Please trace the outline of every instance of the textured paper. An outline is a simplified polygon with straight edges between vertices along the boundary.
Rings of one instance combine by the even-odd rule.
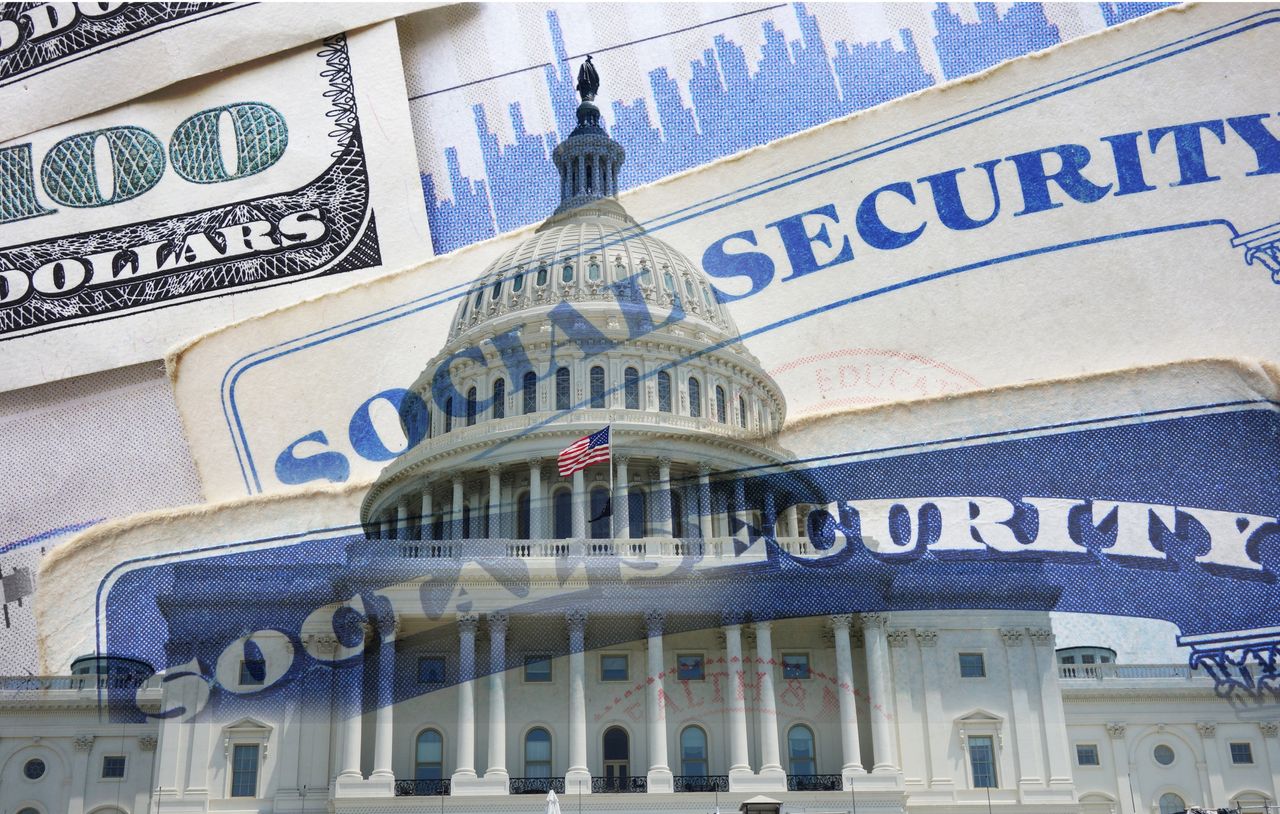
[[[0,38],[5,44],[0,56],[0,91],[6,99],[6,114],[0,121],[0,141],[13,138],[122,103],[181,80],[219,70],[328,36],[436,4],[410,3],[109,3],[7,3],[0,14]]]
[[[1276,11],[1256,6],[1215,5],[1171,10],[830,125],[621,197],[632,216],[712,275],[746,343],[784,390],[791,419],[820,411],[1209,355],[1276,358],[1274,222],[1280,217],[1266,202],[1280,199],[1280,157],[1267,62],[1276,34]],[[386,449],[404,444],[385,394],[410,385],[442,342],[466,285],[529,230],[477,245],[412,270],[216,332],[176,352],[170,362],[177,398],[207,498],[291,489],[273,471],[281,456],[333,453],[346,459],[350,478],[370,477],[383,465],[357,455],[348,431],[356,412],[371,409]],[[956,178],[965,214],[950,210],[950,229],[934,205],[933,188]],[[1057,170],[1074,161],[1081,178],[1066,177],[1073,193],[1034,178]],[[986,226],[993,207],[985,166],[992,169],[1002,206]],[[858,227],[858,209],[871,207],[882,224]]]
[[[9,180],[0,217],[0,344],[6,360],[0,388],[9,389],[157,358],[176,340],[429,256],[429,240],[411,155],[404,148],[411,140],[394,24],[389,22],[172,86],[138,101],[27,136],[0,147]]]

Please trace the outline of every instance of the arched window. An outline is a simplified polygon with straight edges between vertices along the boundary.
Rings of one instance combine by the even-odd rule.
[[[663,412],[672,412],[671,383],[671,378],[669,373],[665,371],[661,371],[657,375],[658,409]]]
[[[629,774],[629,735],[622,727],[614,726],[605,731],[602,741],[602,750],[606,782],[610,790],[624,790],[626,778]]]
[[[529,731],[525,737],[525,776],[533,778],[548,778],[552,776],[552,764],[551,735],[545,728],[537,727]]]
[[[535,284],[539,287],[545,286],[548,278],[548,271],[546,266],[544,264],[538,268],[536,275]]]
[[[459,317],[459,324],[465,322],[469,307],[469,301],[466,299],[464,299],[462,305],[461,311]]]
[[[473,386],[468,390],[466,400],[466,426],[473,426],[476,422],[477,400],[477,388]]]
[[[462,524],[461,537],[464,539],[469,539],[473,537],[472,530],[472,513],[470,505],[464,504],[462,508]]]
[[[523,414],[530,414],[536,412],[537,408],[537,377],[536,373],[529,371],[524,374],[522,378]]]
[[[813,733],[807,726],[797,724],[788,731],[787,741],[788,745],[789,768],[788,775],[817,775]]]
[[[727,412],[726,395],[722,386],[717,385],[715,389],[716,409],[716,417],[719,423],[727,423]]]
[[[593,366],[590,370],[590,406],[593,408],[605,408],[605,399],[604,395],[605,387],[605,372],[603,366]]]
[[[491,292],[491,299],[496,300],[500,297],[503,284],[503,280],[500,276],[493,284]]]
[[[742,396],[738,396],[738,415],[740,428],[746,428],[748,423],[747,409],[745,400]]]
[[[561,411],[570,409],[571,399],[571,392],[570,371],[568,367],[559,367],[556,372],[556,409]]]
[[[601,268],[598,262],[592,261],[588,266],[588,279],[593,282],[597,282],[601,280],[602,276],[601,272]]]
[[[684,279],[686,293],[691,303],[696,304],[694,300],[695,296],[695,290],[692,282],[687,276]]]
[[[674,279],[670,272],[663,272],[663,279],[664,287],[668,292],[675,293],[675,284]]]
[[[1173,792],[1169,792],[1162,795],[1159,800],[1159,804],[1160,814],[1174,814],[1178,812],[1186,811],[1187,807],[1183,798],[1179,795]]]
[[[704,285],[702,288],[703,299],[708,309],[712,309],[712,299],[708,288]]]
[[[554,493],[553,503],[554,537],[558,539],[568,539],[573,535],[572,520],[572,492],[566,488]]]
[[[571,264],[565,263],[562,268],[562,282],[567,283],[573,282],[574,276],[574,269]]]
[[[652,274],[646,263],[642,261],[640,264],[640,270],[639,274],[640,282],[645,286],[650,288],[653,284],[653,279]]]
[[[514,275],[512,287],[513,292],[518,293],[523,289],[524,281],[524,274],[522,270]]]
[[[427,729],[419,734],[416,741],[414,780],[440,780],[444,778],[443,767],[443,737],[437,730]]]
[[[444,410],[444,420],[445,424],[444,428],[444,432],[447,433],[451,432],[453,423],[453,400],[451,397],[446,399]]]
[[[704,777],[708,775],[707,741],[706,732],[699,726],[687,726],[680,732],[680,744],[681,774],[687,776]]]
[[[640,539],[646,537],[647,525],[646,521],[647,515],[647,503],[646,496],[643,490],[639,488],[631,488],[628,493],[628,509],[629,535],[631,539]]]
[[[483,296],[483,288],[477,290],[474,300],[474,306],[473,310],[477,310],[481,307]]]
[[[695,377],[690,377],[687,381],[690,415],[696,418],[701,417],[702,413],[702,407],[701,386],[699,381]]]
[[[627,367],[624,372],[624,405],[626,409],[636,410],[640,409],[640,398],[639,377],[638,370],[633,367]]]
[[[520,494],[517,500],[517,518],[516,537],[519,539],[531,539],[531,530],[530,495],[527,491]]]
[[[492,393],[492,417],[495,419],[501,419],[505,417],[505,379],[499,378],[494,382]]]
[[[612,536],[610,527],[611,515],[609,508],[609,493],[607,488],[603,486],[597,486],[590,491],[590,538],[595,539],[607,539]]]

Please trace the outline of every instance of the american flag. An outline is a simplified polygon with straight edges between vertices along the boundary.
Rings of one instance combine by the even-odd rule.
[[[560,477],[566,477],[595,463],[610,459],[610,428],[607,426],[601,430],[579,439],[559,453],[557,461]]]

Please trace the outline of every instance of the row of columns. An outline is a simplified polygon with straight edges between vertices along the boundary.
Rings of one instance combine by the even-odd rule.
[[[786,781],[781,760],[771,621],[755,622],[755,668],[760,700],[758,716],[759,773],[752,772],[748,751],[747,690],[747,661],[743,653],[742,634],[745,626],[740,615],[729,614],[722,629],[732,695],[729,701],[729,776],[756,775]],[[664,614],[654,611],[646,614],[646,710],[649,790],[672,791],[663,690],[666,667],[663,643]],[[569,650],[569,738],[567,787],[578,788],[579,781],[590,789],[586,720],[585,611],[573,610],[566,614]],[[383,622],[373,628],[380,641],[376,659],[364,659],[364,669],[374,669],[377,699],[372,780],[393,781],[392,759],[396,624]],[[458,616],[459,641],[456,749],[454,778],[477,778],[475,736],[475,680],[477,614]],[[843,775],[865,773],[861,758],[850,635],[853,616],[847,614],[830,616],[836,660]],[[506,762],[505,670],[493,670],[489,675],[488,756],[483,779],[504,785],[509,778]],[[867,654],[869,691],[873,710],[890,698],[890,666],[884,614],[862,615]],[[888,711],[872,715],[873,774],[897,773],[895,735]],[[361,780],[362,716],[359,702],[346,719],[339,780]],[[490,664],[505,665],[508,616],[504,611],[487,614],[490,642]],[[360,699],[363,680],[358,666],[343,676],[347,701]]]
[[[500,467],[492,464],[488,469],[488,535],[481,534],[475,524],[483,524],[483,518],[478,511],[472,517],[471,537],[515,537],[515,494],[509,485],[504,487]],[[395,504],[394,515],[381,521],[379,532],[383,538],[408,538],[415,509],[420,519],[418,537],[422,540],[433,540],[434,504],[432,490],[429,485],[420,492],[404,496]],[[650,519],[657,525],[651,537],[672,537],[674,512],[670,458],[660,457],[657,461],[657,481],[650,495],[655,502],[650,511]],[[612,536],[616,539],[630,539],[630,457],[621,456],[615,459],[616,481],[612,498]],[[698,516],[698,530],[704,540],[714,538],[714,516],[709,467],[700,467],[696,486],[686,490],[686,506]],[[532,458],[528,460],[530,538],[539,539],[550,538],[544,513],[546,502],[542,479],[543,458]],[[590,495],[586,485],[584,472],[580,470],[572,476],[572,538],[586,539],[590,512]],[[464,535],[465,476],[458,474],[452,477],[452,499],[443,527],[443,539],[462,539]],[[788,506],[780,516],[775,517],[770,494],[763,513],[765,526],[775,526],[779,537],[797,537],[800,533],[796,505]],[[733,485],[734,494],[724,511],[727,536],[731,536],[746,523],[745,484],[739,479]],[[500,529],[503,505],[507,507],[512,528]]]

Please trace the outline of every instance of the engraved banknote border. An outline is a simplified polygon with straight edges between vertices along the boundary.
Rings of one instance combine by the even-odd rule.
[[[33,267],[60,254],[82,255],[123,242],[128,245],[155,240],[157,228],[169,230],[162,237],[180,242],[186,234],[211,228],[221,219],[238,211],[250,213],[294,207],[316,196],[339,202],[328,207],[325,237],[317,244],[283,247],[272,253],[187,267],[162,275],[104,286],[82,297],[93,297],[76,312],[59,302],[77,298],[37,298],[0,310],[0,343],[56,330],[130,316],[210,298],[225,296],[381,264],[381,252],[372,205],[371,183],[356,104],[356,93],[346,36],[341,34],[324,39],[316,53],[321,74],[331,88],[326,93],[335,149],[332,162],[313,179],[294,189],[82,234],[66,235],[0,248],[0,256],[21,267]],[[359,201],[358,218],[348,200]],[[335,233],[339,224],[348,235],[339,238]],[[95,247],[93,242],[106,240],[107,245]]]
[[[203,3],[129,3],[118,14],[99,20],[84,20],[72,30],[36,44],[26,41],[13,52],[0,58],[0,88],[23,81],[52,69],[89,57],[168,30],[257,5],[253,2],[243,3],[207,2]],[[88,35],[98,34],[98,40],[68,53],[48,55],[65,36],[87,33],[78,28],[82,23],[96,29]],[[14,19],[22,12],[40,3],[7,4],[3,14],[6,19]],[[167,15],[153,21],[139,19],[129,22],[121,17],[156,14]],[[25,58],[34,60],[29,66],[11,71],[11,66]]]
[[[1051,98],[1212,45],[1280,21],[1280,11],[1270,9],[1255,13],[970,110],[813,163],[805,167],[656,216],[642,225],[652,233],[812,178]],[[219,394],[225,422],[248,495],[263,492],[261,482],[236,401],[235,390],[239,379],[250,369],[291,354],[455,300],[469,290],[469,283],[432,293],[403,304],[357,317],[318,331],[248,353],[231,364],[224,373]],[[1240,232],[1224,219],[1210,219],[1120,232],[1033,249],[941,271],[835,301],[743,333],[733,344],[811,316],[893,291],[998,264],[1082,246],[1161,233],[1216,226],[1225,227],[1234,239]],[[625,240],[629,233],[619,233],[618,240]],[[718,350],[719,345],[702,352]]]

